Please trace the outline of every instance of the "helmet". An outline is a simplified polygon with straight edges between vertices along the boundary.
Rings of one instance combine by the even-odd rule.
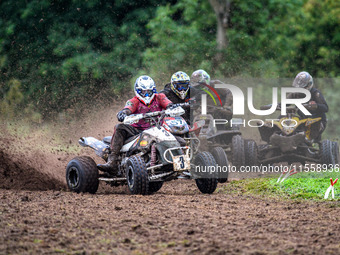
[[[149,105],[152,101],[155,95],[156,92],[157,94],[155,83],[151,77],[144,75],[137,78],[134,86],[134,90],[137,97],[140,101],[146,105]]]
[[[198,83],[203,83],[209,85],[210,83],[210,75],[205,71],[200,69],[193,72],[191,76],[192,85],[194,86],[200,84]]]
[[[181,71],[177,71],[179,72],[174,73],[171,78],[171,88],[174,93],[179,97],[184,100],[189,90],[190,81],[190,77],[185,73]]]
[[[298,73],[293,82],[292,86],[298,88],[304,88],[310,90],[313,86],[313,79],[311,75],[307,72],[303,71],[303,72]]]

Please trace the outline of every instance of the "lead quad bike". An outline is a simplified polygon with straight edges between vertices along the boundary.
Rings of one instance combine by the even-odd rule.
[[[165,181],[170,181],[176,179],[194,179],[199,190],[203,193],[210,194],[214,192],[217,186],[217,179],[213,171],[207,171],[202,174],[195,173],[191,170],[197,167],[208,168],[212,166],[216,166],[215,158],[208,152],[201,152],[195,155],[195,159],[191,162],[193,156],[192,149],[183,143],[184,139],[175,135],[178,134],[183,134],[197,131],[190,128],[180,115],[184,114],[183,107],[175,107],[177,108],[160,111],[127,116],[124,121],[124,124],[133,124],[143,119],[151,124],[151,128],[145,130],[139,134],[126,140],[120,152],[120,157],[118,166],[119,170],[117,176],[111,176],[106,173],[100,174],[99,170],[95,162],[91,157],[83,156],[72,159],[68,164],[66,168],[66,178],[69,189],[75,192],[85,192],[94,193],[98,190],[99,181],[103,181],[112,186],[127,185],[131,194],[138,194],[147,195],[158,191],[162,186]],[[78,143],[82,146],[92,148],[98,156],[107,161],[110,150],[111,135],[101,140],[91,137],[81,137]]]
[[[328,140],[323,140],[319,142],[314,142],[318,135],[317,128],[321,119],[320,117],[316,118],[301,118],[298,114],[298,108],[295,106],[289,106],[287,109],[287,116],[279,116],[279,120],[273,121],[265,121],[263,126],[259,127],[261,138],[267,144],[262,144],[255,148],[251,157],[255,159],[258,158],[258,163],[265,164],[270,164],[283,162],[287,162],[290,164],[298,162],[304,165],[307,162],[312,162],[317,164],[321,164],[324,169],[332,168],[338,165],[339,159],[339,147],[337,142]],[[261,106],[262,110],[269,109],[272,105]],[[304,106],[307,110],[312,106],[304,103]],[[275,110],[281,110],[279,104]]]

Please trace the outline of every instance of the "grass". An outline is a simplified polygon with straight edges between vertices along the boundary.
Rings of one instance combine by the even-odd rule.
[[[247,179],[237,181],[233,181],[221,188],[219,192],[226,193],[237,193],[261,195],[291,199],[323,200],[324,200],[324,195],[327,189],[330,185],[330,178],[337,179],[335,178],[340,178],[340,173],[338,168],[327,172],[304,172],[296,174],[287,179],[282,183],[277,183],[278,176],[274,177]],[[335,196],[334,200],[340,201],[340,180],[339,183],[335,184]]]

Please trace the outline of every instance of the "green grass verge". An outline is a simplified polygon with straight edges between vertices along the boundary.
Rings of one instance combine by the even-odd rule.
[[[279,176],[262,178],[253,178],[236,181],[232,181],[218,190],[219,192],[226,193],[235,193],[250,194],[293,199],[301,199],[324,200],[324,196],[327,189],[330,185],[330,178],[337,179],[335,178],[340,178],[339,168],[328,172],[322,172],[318,173],[314,172],[305,172],[296,174],[288,178],[282,183],[276,183]],[[335,196],[334,200],[340,201],[340,179],[339,182],[334,185],[335,189]],[[331,199],[331,193],[329,197]]]

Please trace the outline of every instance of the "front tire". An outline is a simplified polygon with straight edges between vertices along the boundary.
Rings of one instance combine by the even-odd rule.
[[[243,138],[239,135],[235,135],[232,139],[231,149],[232,151],[232,165],[236,167],[237,171],[238,170],[243,166],[245,165],[245,157],[244,146],[244,142]]]
[[[127,163],[126,172],[126,177],[130,193],[133,194],[147,195],[149,191],[149,182],[148,175],[145,162],[144,161],[140,156],[133,156],[128,159]]]
[[[163,182],[161,181],[157,181],[159,182],[149,182],[149,194],[150,194],[154,193],[158,191],[162,188],[163,184]]]
[[[87,192],[93,194],[98,190],[99,182],[99,175],[96,163],[92,158],[85,156],[81,156],[73,159],[69,162],[66,168],[66,181],[68,186],[71,191],[79,193],[82,192]]]
[[[209,194],[213,193],[216,189],[218,183],[216,173],[212,173],[214,174],[211,174],[211,178],[201,178],[195,179],[196,183],[197,186],[200,191],[205,194]],[[210,152],[202,152],[198,154],[197,154],[195,158],[195,166],[200,166],[206,168],[204,167],[215,166],[216,168],[216,162],[213,156]]]
[[[321,142],[320,149],[321,164],[326,164],[327,166],[327,168],[333,168],[335,164],[335,161],[333,149],[333,145],[332,141],[328,140],[324,140]]]
[[[258,164],[258,149],[255,141],[250,139],[244,141],[245,159],[245,165],[248,166],[257,166]]]
[[[222,169],[225,165],[227,167],[227,171],[225,172],[220,171],[218,175],[218,181],[219,183],[223,183],[227,182],[228,178],[229,169],[228,166],[229,164],[227,156],[223,148],[221,147],[214,147],[211,152],[218,166],[220,166]]]

